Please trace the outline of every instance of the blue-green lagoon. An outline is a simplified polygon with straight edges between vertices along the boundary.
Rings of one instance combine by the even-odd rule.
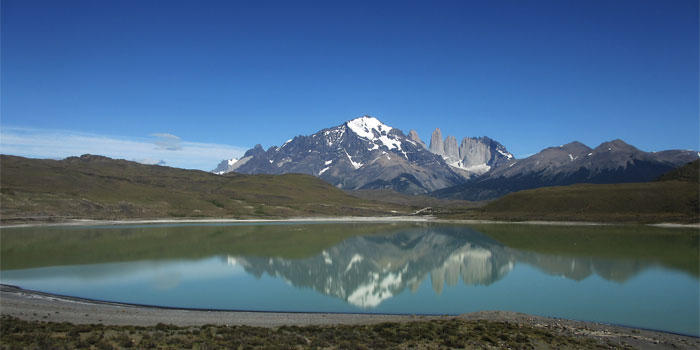
[[[92,299],[159,306],[206,309],[305,312],[341,312],[419,314],[456,314],[484,310],[507,310],[554,317],[610,323],[694,335],[699,335],[700,293],[697,229],[656,228],[641,226],[548,226],[497,224],[469,225],[426,223],[279,223],[271,224],[187,224],[126,226],[3,228],[0,238],[0,282],[28,289]]]

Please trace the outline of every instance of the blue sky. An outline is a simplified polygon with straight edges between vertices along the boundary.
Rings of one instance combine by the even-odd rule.
[[[367,114],[406,132],[413,128],[427,142],[434,127],[458,138],[485,135],[501,142],[518,157],[577,140],[592,146],[618,137],[646,151],[699,148],[698,0],[413,1],[154,1],[147,0],[57,1],[3,0],[1,4],[1,87],[0,152],[37,157],[55,157],[91,153],[189,168],[212,169],[220,159],[237,156],[257,143],[267,147]],[[176,143],[176,147],[161,147],[164,141]]]

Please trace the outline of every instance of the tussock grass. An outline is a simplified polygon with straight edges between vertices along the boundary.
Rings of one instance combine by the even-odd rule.
[[[64,323],[25,321],[3,315],[0,339],[0,349],[222,349],[461,349],[468,348],[491,349],[588,349],[592,348],[607,349],[632,349],[625,345],[602,341],[590,336],[576,335],[570,332],[515,323],[477,320],[469,321],[458,319],[408,322],[404,323],[384,323],[372,325],[299,326],[286,326],[275,328],[268,328],[244,326],[223,326],[207,325],[199,327],[178,327],[161,324],[153,327],[86,325],[75,325]]]

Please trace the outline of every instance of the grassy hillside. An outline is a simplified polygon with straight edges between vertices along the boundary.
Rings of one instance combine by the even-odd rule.
[[[658,181],[674,181],[672,180],[700,183],[700,159],[681,167],[680,167],[665,174],[659,177]]]
[[[0,216],[4,222],[37,219],[41,220],[71,218],[112,219],[170,217],[220,217],[235,218],[352,215],[389,215],[395,212],[403,213],[409,210],[397,205],[373,202],[350,196],[313,176],[297,174],[275,175],[253,175],[229,174],[222,176],[200,171],[149,165],[97,156],[71,157],[61,161],[33,159],[14,156],[0,155]]]
[[[610,222],[630,222],[645,223],[668,222],[695,223],[700,222],[700,185],[698,181],[698,160],[662,176],[659,181],[644,183],[606,184],[579,184],[568,186],[548,187],[511,193],[481,208],[456,210],[440,215],[445,218],[476,219],[489,219],[515,221],[528,220],[581,221]]]

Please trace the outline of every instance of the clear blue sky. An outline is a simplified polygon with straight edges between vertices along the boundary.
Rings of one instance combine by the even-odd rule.
[[[174,135],[179,143],[216,149],[211,159],[230,153],[232,157],[260,142],[265,148],[368,113],[405,132],[415,129],[426,142],[435,127],[458,138],[487,135],[501,142],[518,157],[578,139],[592,147],[604,141],[620,138],[644,150],[699,149],[699,52],[698,0],[408,1],[175,1],[135,0],[65,1],[1,0],[2,66],[1,117],[3,153],[20,153],[32,137],[70,141],[103,138],[153,146],[163,134]],[[159,148],[167,165],[212,169],[214,160],[201,156],[201,166],[164,158],[179,148]],[[25,155],[42,156],[39,145]],[[19,146],[10,143],[24,136]],[[82,152],[78,145],[69,149]]]

